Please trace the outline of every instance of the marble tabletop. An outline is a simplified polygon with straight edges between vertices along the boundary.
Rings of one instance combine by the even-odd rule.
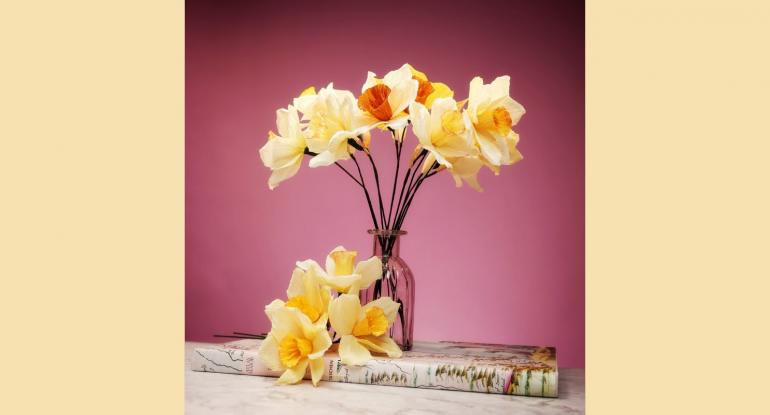
[[[275,378],[190,371],[190,357],[194,348],[206,345],[202,343],[187,342],[185,346],[185,413],[190,414],[293,414],[311,413],[315,415],[356,413],[354,414],[470,414],[474,413],[495,414],[584,414],[584,369],[559,369],[559,398],[542,398],[398,387],[322,382],[316,389],[308,380],[298,385],[285,386],[275,384]]]

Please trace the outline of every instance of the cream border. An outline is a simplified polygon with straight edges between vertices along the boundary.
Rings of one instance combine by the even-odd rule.
[[[768,170],[770,93],[770,1],[661,1],[627,2],[590,0],[587,6],[587,373],[587,408],[589,414],[759,413],[741,410],[767,400],[768,306],[770,271],[770,175]]]
[[[30,413],[169,414],[183,411],[184,269],[184,2],[152,1],[111,2],[77,1],[3,2],[0,8],[0,141],[0,190],[0,254],[2,355],[2,414]]]

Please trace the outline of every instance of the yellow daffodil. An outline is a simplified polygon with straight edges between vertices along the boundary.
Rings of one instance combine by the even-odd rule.
[[[286,306],[295,308],[301,311],[309,320],[313,324],[325,327],[328,319],[328,307],[331,297],[329,289],[321,285],[321,281],[315,271],[311,269],[306,271],[298,267],[293,271],[287,292],[287,299]]]
[[[331,302],[329,309],[329,317],[332,327],[340,338],[339,348],[338,350],[342,363],[352,365],[362,365],[372,358],[370,351],[387,355],[394,358],[401,357],[402,353],[401,349],[387,334],[396,317],[400,305],[388,297],[383,297],[368,303],[362,307],[358,295],[348,294],[342,294]]]
[[[325,327],[312,324],[305,314],[295,307],[287,307],[283,301],[275,300],[266,307],[265,311],[272,324],[271,330],[261,344],[258,353],[260,357],[269,369],[278,371],[283,369],[283,373],[278,379],[279,384],[292,384],[301,381],[309,366],[313,385],[317,385],[321,378],[324,371],[324,354],[332,344],[331,339]]]
[[[287,109],[277,109],[277,123],[278,135],[271,130],[268,135],[268,141],[259,151],[260,157],[264,165],[273,171],[267,183],[272,191],[279,183],[292,177],[297,173],[301,165],[306,145],[306,141],[302,132],[299,118],[296,108],[290,105]]]
[[[435,161],[451,170],[452,164],[448,158],[471,157],[475,156],[478,152],[472,142],[470,131],[470,121],[466,114],[459,110],[457,104],[453,98],[440,98],[435,100],[430,111],[422,104],[415,102],[410,105],[410,112],[413,132],[418,139],[421,147],[429,152],[423,164],[423,172],[427,171]]]
[[[500,166],[514,164],[523,158],[516,148],[518,141],[518,136],[512,129],[518,122],[525,112],[525,108],[509,96],[510,76],[502,76],[497,78],[490,84],[484,84],[482,78],[476,77],[471,81],[469,94],[467,111],[473,127],[473,138],[479,147],[483,162],[498,175]]]
[[[410,70],[412,74],[412,78],[418,81],[418,90],[415,101],[424,105],[429,109],[432,107],[434,101],[439,98],[452,98],[455,94],[446,84],[438,82],[431,82],[428,78],[425,73],[417,70],[409,64],[405,64]]]
[[[313,272],[323,284],[341,293],[350,293],[354,294],[369,287],[371,283],[380,278],[382,274],[382,264],[381,259],[375,256],[355,264],[357,252],[346,250],[342,245],[333,249],[326,259],[325,270],[321,268],[319,264],[313,260],[307,260],[296,263],[300,269]]]
[[[362,88],[362,93],[358,99],[358,107],[364,111],[363,124],[373,127],[389,128],[395,131],[402,131],[407,124],[410,116],[406,111],[411,103],[415,101],[418,93],[419,85],[418,80],[414,79],[409,65],[405,64],[397,70],[389,72],[381,79],[377,78],[375,73],[369,71],[367,79]]]
[[[294,105],[303,113],[302,120],[309,122],[304,132],[309,151],[318,154],[309,161],[309,167],[328,166],[339,160],[346,160],[350,158],[350,152],[355,150],[348,143],[348,139],[355,139],[366,134],[371,127],[363,125],[363,112],[357,107],[355,98],[350,91],[334,89],[331,82],[327,87],[323,88],[316,94],[314,88],[307,88],[299,97],[294,99]]]

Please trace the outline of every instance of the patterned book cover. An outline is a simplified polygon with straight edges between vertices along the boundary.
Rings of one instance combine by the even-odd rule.
[[[555,347],[515,346],[452,342],[415,342],[413,349],[397,359],[377,356],[364,366],[350,366],[341,363],[337,355],[330,350],[325,357],[326,370],[322,380],[327,381],[478,392],[545,397],[558,397],[558,373]],[[261,340],[248,339],[194,349],[191,365],[192,370],[225,373],[278,377],[282,373],[268,370],[257,355]]]

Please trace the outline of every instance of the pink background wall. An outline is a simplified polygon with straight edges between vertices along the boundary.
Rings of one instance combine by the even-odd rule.
[[[401,252],[416,276],[415,335],[417,339],[556,345],[561,367],[584,366],[584,44],[582,4],[546,2],[470,2],[461,6],[447,2],[403,3],[355,2],[326,6],[284,1],[264,4],[188,1],[187,25],[186,180],[186,335],[188,340],[212,340],[211,334],[238,331],[264,332],[270,328],[262,307],[274,298],[283,296],[295,260],[313,258],[321,262],[328,251],[339,243],[370,256],[371,242],[365,231],[371,225],[362,192],[335,168],[308,169],[306,163],[294,178],[270,192],[266,184],[270,171],[262,166],[257,153],[269,129],[274,129],[275,112],[308,85],[323,86],[330,81],[357,94],[369,69],[381,75],[407,62],[454,88],[458,99],[467,96],[469,81],[478,74],[488,82],[498,75],[510,74],[512,95],[528,110],[518,127],[524,160],[496,177],[485,170],[479,179],[487,191],[479,194],[466,187],[456,190],[449,175],[433,176],[419,192],[405,225],[410,234],[404,238]],[[386,135],[375,132],[373,146],[387,189],[392,177],[393,147]],[[414,148],[414,136],[410,134],[408,148]]]

